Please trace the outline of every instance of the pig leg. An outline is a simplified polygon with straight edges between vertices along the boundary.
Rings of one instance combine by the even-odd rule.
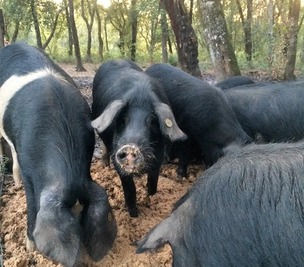
[[[155,151],[155,159],[156,159],[155,163],[148,173],[147,184],[147,190],[148,196],[154,195],[157,191],[158,178],[159,176],[161,166],[163,161],[164,153],[164,145],[160,145],[161,148]]]
[[[188,177],[188,167],[190,159],[190,151],[189,144],[186,142],[182,144],[180,144],[180,146],[178,158],[179,160],[177,170],[177,176],[178,180],[181,180]]]
[[[16,151],[14,147],[11,147],[12,156],[13,160],[13,177],[15,184],[16,187],[20,187],[21,185],[21,181],[20,168],[18,160]]]
[[[202,150],[198,149],[198,145],[195,140],[191,140],[189,139],[184,142],[178,144],[178,159],[179,159],[177,171],[177,176],[178,180],[183,180],[184,178],[188,178],[188,167],[191,160],[197,160],[201,161],[201,151]]]
[[[34,192],[32,188],[29,184],[25,183],[24,187],[25,187],[27,207],[27,226],[26,243],[26,247],[27,251],[31,252],[35,250],[36,248],[34,240],[33,233],[35,226],[37,212],[36,207]]]
[[[131,217],[138,217],[138,210],[136,206],[136,190],[134,181],[132,176],[120,176],[124,193],[125,201],[128,211]]]
[[[151,171],[148,173],[147,182],[146,189],[147,187],[147,194],[145,198],[145,205],[150,208],[151,202],[150,196],[154,195],[157,191],[158,178],[159,176],[160,168],[157,168],[156,166],[155,170]]]
[[[13,161],[13,176],[14,182],[16,187],[20,187],[21,186],[21,182],[20,167],[18,162],[17,153],[12,142],[6,137],[6,140],[10,147],[12,155]],[[3,151],[0,151],[0,156],[0,157],[3,156]],[[1,148],[0,150],[2,149],[2,141],[0,146]],[[0,137],[1,139],[1,135]],[[2,155],[1,154],[2,152]]]
[[[158,180],[160,169],[161,168],[157,167],[156,168],[148,173],[147,186],[147,192],[149,196],[153,195],[157,192],[157,188]]]

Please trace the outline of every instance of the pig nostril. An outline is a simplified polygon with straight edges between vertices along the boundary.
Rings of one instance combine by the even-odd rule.
[[[121,160],[125,159],[127,155],[127,153],[125,152],[121,152],[123,153],[119,153],[118,158]]]

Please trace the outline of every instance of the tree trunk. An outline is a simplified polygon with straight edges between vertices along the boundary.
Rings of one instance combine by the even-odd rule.
[[[71,27],[69,11],[67,0],[64,0],[65,9],[67,25],[68,35],[69,47],[68,51],[68,55],[71,56],[73,55],[73,40]]]
[[[98,29],[97,30],[98,46],[98,53],[101,61],[103,61],[103,45],[104,47],[102,36],[102,24],[100,14],[98,8],[96,10],[97,25]]]
[[[74,9],[73,0],[70,0],[68,1],[69,5],[69,15],[72,34],[76,60],[77,62],[76,71],[86,71],[82,64],[81,55],[77,30],[74,17]]]
[[[42,49],[44,50],[49,44],[53,37],[54,36],[58,21],[59,16],[62,11],[62,9],[61,9],[57,11],[54,23],[52,27],[51,32],[45,43],[43,44]]]
[[[3,48],[4,46],[4,41],[5,29],[4,18],[2,9],[0,9],[0,48]],[[1,142],[0,145],[1,147]]]
[[[201,14],[204,31],[204,37],[208,46],[210,55],[215,69],[216,80],[220,81],[228,77],[233,76],[240,75],[240,72],[234,50],[231,44],[230,38],[227,27],[223,11],[220,0],[199,0],[199,9]]]
[[[162,1],[160,1],[160,2],[161,24],[162,42],[162,61],[163,63],[167,63],[168,61],[168,51],[167,46],[168,38],[168,30],[167,17],[166,15],[164,6]]]
[[[34,26],[36,35],[37,46],[42,49],[43,49],[42,40],[40,30],[39,22],[37,13],[36,9],[36,5],[35,0],[31,0],[30,3],[31,11],[33,19]]]
[[[284,79],[287,80],[294,80],[295,78],[294,72],[295,68],[296,57],[297,45],[298,25],[299,19],[299,14],[300,10],[301,2],[300,0],[291,0],[290,3],[290,10],[288,26],[288,34],[289,34],[287,50],[287,62],[285,68],[284,75]]]
[[[191,22],[187,13],[183,0],[162,0],[164,4],[166,10],[169,16],[176,40],[178,57],[181,68],[194,76],[201,77],[201,73],[198,64],[198,44],[196,35],[192,27]]]
[[[253,8],[252,0],[247,0],[247,16],[244,30],[245,36],[245,49],[247,63],[252,61],[252,6]]]
[[[120,51],[121,57],[125,57],[125,36],[123,32],[124,31],[119,30],[119,41],[118,46]]]
[[[193,16],[193,12],[194,2],[193,0],[190,0],[190,6],[189,15],[189,19],[192,25]]]
[[[134,61],[136,60],[136,51],[137,35],[138,17],[138,12],[136,7],[137,1],[135,0],[131,0],[131,38],[131,60]]]
[[[106,47],[106,50],[108,53],[109,49],[109,43],[108,39],[107,24],[107,20],[105,17],[104,22],[104,35]]]
[[[274,25],[274,5],[273,0],[269,0],[268,3],[267,9],[268,13],[268,66],[271,67],[272,67],[273,62],[274,58],[274,33],[273,29]]]
[[[20,21],[16,21],[15,24],[14,30],[12,36],[10,40],[11,43],[15,43],[17,39],[19,31]]]
[[[150,41],[147,41],[147,48],[149,57],[149,61],[150,63],[154,62],[154,53],[156,44],[158,41],[158,33],[157,31],[159,23],[159,19],[158,18],[161,12],[160,9],[160,4],[159,2],[159,7],[157,11],[157,13],[155,13],[153,18],[151,18],[150,27]]]
[[[88,34],[87,41],[87,50],[86,59],[88,62],[92,62],[91,50],[92,38],[92,29],[94,21],[94,19],[97,7],[97,0],[95,0],[91,3],[90,1],[86,0],[87,13],[89,14],[89,19],[87,16],[85,10],[85,5],[84,0],[81,0],[81,13],[82,17],[85,22],[87,29]]]

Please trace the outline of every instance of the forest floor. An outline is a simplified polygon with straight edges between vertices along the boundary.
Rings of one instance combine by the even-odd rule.
[[[163,165],[161,172],[158,185],[158,192],[151,199],[150,207],[147,207],[145,199],[146,193],[145,187],[146,181],[146,176],[135,179],[140,215],[138,218],[131,218],[124,206],[124,199],[119,177],[112,167],[102,167],[100,159],[100,142],[97,137],[97,143],[92,163],[91,170],[92,178],[105,188],[108,194],[109,200],[114,212],[118,227],[118,236],[111,251],[98,263],[89,263],[85,266],[92,267],[97,267],[101,266],[108,267],[150,267],[171,266],[171,262],[172,258],[170,246],[167,245],[158,252],[154,254],[150,253],[138,254],[135,253],[136,248],[134,242],[142,237],[154,226],[170,214],[173,205],[188,189],[195,180],[198,174],[202,170],[202,166],[190,166],[190,172],[189,179],[181,182],[176,181],[176,165],[172,164]],[[43,256],[38,252],[31,253],[26,251],[25,246],[26,222],[26,204],[24,187],[16,188],[10,175],[0,176],[0,246],[0,267],[2,261],[4,267],[57,267],[61,266]],[[66,64],[60,65],[74,78],[82,93],[91,105],[91,92],[93,77],[96,70],[96,65],[84,65],[88,72],[74,72],[74,66]]]

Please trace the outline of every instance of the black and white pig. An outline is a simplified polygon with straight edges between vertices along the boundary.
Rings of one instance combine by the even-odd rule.
[[[92,111],[94,120],[92,124],[103,141],[112,159],[114,165],[120,177],[124,193],[126,205],[130,216],[134,217],[138,217],[138,211],[136,203],[136,189],[133,179],[134,175],[148,173],[147,184],[147,191],[148,195],[156,194],[159,172],[163,160],[164,148],[168,140],[173,141],[186,139],[186,137],[176,124],[175,119],[168,102],[167,98],[158,82],[144,73],[135,63],[127,60],[110,60],[100,66],[94,78],[93,85],[93,98]]]
[[[52,61],[44,51],[35,47],[31,47],[25,43],[20,42],[13,45],[9,45],[9,48],[2,50],[1,55],[2,59],[3,57],[3,65],[0,61],[0,88],[4,82],[13,75],[24,75],[35,71],[41,67],[41,63],[46,68],[54,70],[62,76],[66,80],[73,85],[76,86],[72,78],[59,66]],[[21,185],[21,179],[19,171],[20,170],[16,153],[15,154],[14,148],[11,143],[12,156],[13,160],[13,164],[12,168],[14,181],[17,187]],[[0,161],[4,156],[9,157],[10,155],[3,153],[5,152],[6,140],[0,143]],[[7,105],[5,103],[6,99],[0,99],[0,105],[4,107]],[[10,61],[9,69],[4,63]],[[3,51],[8,51],[9,49],[9,53],[3,53]],[[36,61],[40,63],[40,65],[36,65]],[[24,68],[25,64],[28,67]],[[2,137],[0,131],[0,138]]]
[[[228,103],[224,94],[221,90],[208,84],[197,78],[179,69],[168,64],[154,64],[146,69],[146,73],[152,77],[157,78],[163,86],[165,92],[170,102],[175,117],[179,127],[189,138],[184,144],[178,145],[183,147],[179,148],[179,158],[180,162],[178,170],[178,175],[182,177],[187,176],[187,166],[193,150],[192,147],[199,149],[205,164],[208,167],[215,163],[223,154],[223,149],[228,145],[232,143],[238,143],[243,144],[249,142],[250,138],[243,130],[231,108]]]
[[[233,110],[246,133],[253,139],[259,142],[273,142],[298,141],[304,138],[304,81],[297,81],[295,82],[289,82],[265,84],[257,84],[247,85],[225,90],[225,94]]]
[[[173,267],[194,266],[198,267],[203,266],[213,267],[222,266],[304,266],[304,210],[304,142],[297,143],[250,145],[239,148],[235,147],[204,173],[187,193],[175,204],[175,208],[171,215],[156,226],[142,239],[138,243],[137,254],[149,250],[154,250],[169,242],[173,251]]]
[[[90,113],[90,108],[78,89],[64,78],[57,68],[52,67],[54,63],[36,48],[23,44],[13,44],[0,49],[0,77],[6,77],[0,88],[0,133],[10,145],[15,156],[19,163],[20,171],[26,194],[27,208],[27,249],[32,250],[36,248],[45,255],[65,266],[76,266],[87,253],[95,261],[100,260],[112,246],[117,232],[116,223],[111,210],[105,189],[100,186],[91,179],[90,172],[90,165],[93,153],[95,140],[94,130],[91,126]],[[81,212],[75,212],[74,208],[76,202],[81,204]]]
[[[240,86],[244,85],[251,84],[255,83],[255,81],[249,77],[247,76],[237,75],[239,76],[234,76],[227,78],[226,79],[215,84],[216,87],[221,89],[224,90]]]

